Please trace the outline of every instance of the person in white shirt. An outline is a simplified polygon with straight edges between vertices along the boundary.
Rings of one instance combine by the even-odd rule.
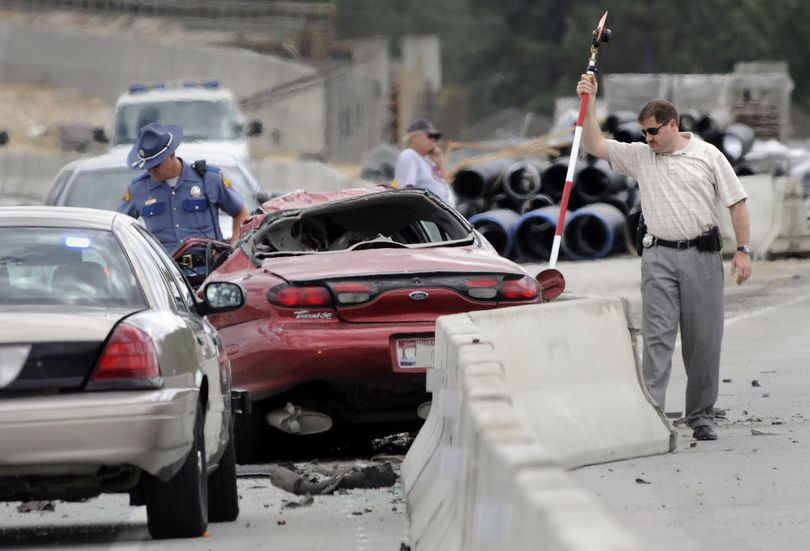
[[[403,141],[406,148],[399,154],[395,167],[395,174],[392,186],[399,189],[415,188],[429,190],[451,207],[456,207],[456,197],[444,177],[445,171],[444,160],[442,151],[438,144],[442,134],[433,127],[431,121],[424,119],[416,119],[409,126]]]
[[[683,360],[687,375],[686,418],[696,440],[714,440],[718,438],[714,428],[714,406],[718,396],[720,356],[724,324],[724,278],[721,252],[722,244],[718,226],[720,205],[728,207],[738,248],[731,262],[731,270],[739,286],[751,275],[750,220],[746,203],[747,195],[729,162],[719,150],[693,134],[679,131],[677,109],[667,100],[651,100],[641,110],[638,117],[646,143],[623,143],[605,139],[595,118],[596,79],[584,74],[577,86],[577,94],[589,97],[582,129],[583,144],[589,154],[608,161],[612,169],[637,179],[639,185],[643,213],[647,228],[643,240],[641,271],[643,354],[642,367],[645,383],[652,397],[663,411],[677,333],[680,327]]]

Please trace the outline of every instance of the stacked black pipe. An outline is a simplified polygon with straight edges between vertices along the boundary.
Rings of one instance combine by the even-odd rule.
[[[458,171],[452,183],[459,200],[458,208],[484,236],[502,256],[527,261],[546,261],[550,256],[560,210],[559,203],[563,193],[569,157],[560,157],[552,162],[538,159],[510,160],[492,160]],[[605,161],[577,160],[571,196],[562,239],[562,254],[570,259],[598,258],[625,250],[625,217],[636,201],[635,183],[624,176],[610,170]]]
[[[520,261],[547,261],[550,256],[560,210],[559,205],[563,192],[570,159],[567,155],[551,159],[496,159],[474,164],[456,172],[452,184],[458,199],[458,209],[501,255]],[[590,157],[576,159],[573,173],[572,186],[561,242],[561,257],[573,260],[602,258],[609,255],[634,251],[633,241],[639,208],[638,185],[634,180],[611,170],[607,162]],[[693,132],[721,149],[740,175],[745,173],[744,157],[754,143],[754,132],[749,126],[730,122],[724,113],[703,114],[693,111],[683,111],[679,123],[681,130]],[[629,112],[617,112],[606,118],[604,129],[612,138],[622,142],[644,141],[636,115]]]

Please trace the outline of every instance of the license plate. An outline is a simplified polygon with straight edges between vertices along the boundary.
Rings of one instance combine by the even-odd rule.
[[[408,338],[396,340],[396,350],[397,366],[402,369],[406,369],[429,368],[433,367],[433,359],[435,340],[433,337],[425,337],[421,338]]]

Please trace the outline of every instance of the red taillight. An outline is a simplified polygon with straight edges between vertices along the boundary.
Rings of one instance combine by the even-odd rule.
[[[153,380],[161,377],[156,350],[150,337],[144,331],[123,322],[116,327],[105,348],[91,380],[95,382],[110,381]]]
[[[273,304],[288,307],[326,307],[331,306],[331,296],[329,292],[326,288],[318,286],[301,287],[285,286],[281,286],[270,290],[268,293],[268,301]]]
[[[501,298],[508,300],[531,300],[537,298],[538,294],[538,286],[535,279],[525,276],[518,280],[504,280],[500,294]]]

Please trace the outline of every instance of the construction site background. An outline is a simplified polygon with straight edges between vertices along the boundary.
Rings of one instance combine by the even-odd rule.
[[[246,50],[284,62],[290,76],[265,89],[240,90],[236,83],[221,78],[224,86],[234,87],[247,116],[264,119],[266,133],[250,142],[254,157],[280,156],[319,160],[342,165],[357,165],[379,144],[397,144],[409,121],[417,117],[430,117],[451,141],[512,141],[539,137],[552,129],[555,120],[546,115],[517,108],[504,109],[484,118],[472,119],[469,94],[455,86],[443,86],[441,44],[436,35],[404,36],[394,49],[386,37],[346,41],[335,39],[336,2],[284,2],[257,0],[183,2],[148,0],[0,0],[0,20],[7,25],[34,25],[63,32],[76,31],[111,37],[168,38],[236,50]],[[785,62],[738,63],[733,72],[725,75],[609,74],[602,77],[606,110],[637,110],[648,98],[661,96],[672,100],[681,110],[694,109],[709,113],[726,110],[735,120],[752,126],[759,138],[777,138],[786,142],[810,137],[810,116],[791,104],[792,81]],[[76,149],[76,128],[110,125],[112,103],[124,87],[115,78],[106,78],[110,88],[79,83],[72,86],[45,72],[29,72],[38,78],[0,82],[2,126],[10,134],[9,148]],[[103,151],[103,144],[85,143],[85,154]],[[205,68],[196,67],[194,76],[217,77],[200,73]],[[98,72],[108,69],[96,62]],[[131,60],[109,61],[121,64]]]

